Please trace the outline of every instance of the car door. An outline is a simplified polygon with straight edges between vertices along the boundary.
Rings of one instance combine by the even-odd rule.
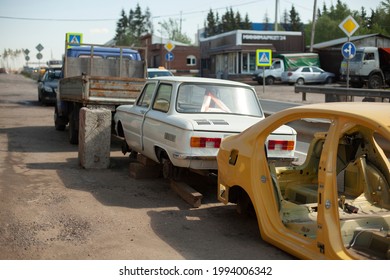
[[[143,89],[141,94],[134,105],[129,111],[129,115],[126,119],[124,126],[127,141],[130,147],[138,152],[142,152],[143,148],[143,125],[146,113],[150,110],[157,82],[151,82],[147,83]]]
[[[319,83],[324,81],[322,81],[323,79],[323,71],[320,69],[316,67],[311,67],[312,73],[312,80],[309,82],[314,83]]]
[[[152,159],[157,160],[155,150],[155,146],[164,147],[167,136],[173,128],[167,119],[168,117],[172,102],[172,91],[173,87],[171,83],[160,82],[158,88],[154,91],[156,92],[152,101],[152,105],[150,109],[146,113],[143,120],[142,125],[142,132],[143,154],[148,157]]]

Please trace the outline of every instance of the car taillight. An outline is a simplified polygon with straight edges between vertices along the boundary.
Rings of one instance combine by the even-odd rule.
[[[282,140],[269,140],[268,143],[268,149],[271,150],[290,150],[290,151],[294,149],[294,145],[295,143],[294,141]]]
[[[288,72],[288,76],[292,76],[294,74],[292,72]]]
[[[219,148],[221,143],[221,138],[216,138],[198,137],[191,137],[190,145],[191,147],[206,148]]]

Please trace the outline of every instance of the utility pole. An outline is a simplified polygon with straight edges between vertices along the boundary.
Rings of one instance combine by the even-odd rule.
[[[315,33],[316,17],[317,11],[317,0],[314,0],[313,14],[312,21],[311,39],[310,48],[310,52],[314,51],[313,50],[313,48]]]
[[[275,3],[275,21],[274,26],[275,24],[274,30],[277,31],[278,31],[278,14],[279,4],[279,0],[276,0]]]

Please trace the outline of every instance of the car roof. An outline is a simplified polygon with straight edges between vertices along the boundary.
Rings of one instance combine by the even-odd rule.
[[[163,72],[167,71],[171,71],[170,70],[163,68],[147,68],[148,71],[165,71]]]
[[[157,77],[153,78],[154,82],[156,80],[164,81],[177,82],[183,83],[183,82],[204,83],[210,83],[222,85],[238,86],[243,87],[248,87],[253,88],[253,87],[245,83],[228,80],[219,79],[213,78],[195,77],[185,76],[164,76],[162,77]]]
[[[284,115],[288,115],[293,113],[302,114],[315,114],[319,116],[319,118],[321,114],[328,115],[351,117],[358,120],[371,122],[369,123],[377,125],[378,129],[382,127],[390,133],[390,112],[388,103],[372,102],[332,102],[328,103],[320,103],[304,105],[291,108],[285,110],[281,112]]]

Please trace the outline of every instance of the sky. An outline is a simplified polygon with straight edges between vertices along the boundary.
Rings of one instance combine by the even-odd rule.
[[[172,0],[144,0],[140,1],[120,0],[68,0],[64,1],[42,0],[0,0],[0,55],[7,49],[15,50],[20,49],[28,49],[31,67],[36,63],[44,64],[49,59],[61,59],[64,52],[65,36],[66,32],[82,33],[84,43],[104,44],[115,36],[116,23],[120,17],[122,9],[128,14],[130,9],[135,9],[138,3],[144,13],[148,7],[151,13],[152,21],[156,35],[161,36],[159,23],[173,19],[181,21],[182,30],[194,43],[197,30],[203,27],[207,14],[211,9],[221,15],[225,13],[231,7],[234,12],[239,11],[242,16],[248,15],[251,22],[263,22],[266,14],[271,22],[275,22],[275,1],[265,0],[198,0],[194,1]],[[279,0],[278,17],[279,19],[285,10],[289,11],[293,5],[298,12],[302,22],[306,23],[312,20],[314,0],[297,0],[291,1]],[[370,14],[370,9],[376,9],[380,4],[381,0],[341,0],[352,10],[360,10],[363,5]],[[25,64],[24,56],[3,66],[4,62],[0,57],[0,67],[8,66],[14,68]],[[322,8],[324,2],[329,7],[336,4],[337,0],[317,0],[317,8]],[[39,51],[35,48],[40,43],[44,48],[41,52],[43,58],[39,62],[36,57]]]

